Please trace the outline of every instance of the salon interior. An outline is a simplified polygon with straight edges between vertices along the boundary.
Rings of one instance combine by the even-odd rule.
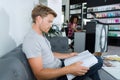
[[[52,26],[50,30],[47,35],[47,36],[51,43],[51,46],[53,46],[52,50],[54,51],[58,51],[62,52],[67,51],[72,52],[72,51],[80,53],[86,50],[87,50],[92,54],[94,54],[98,56],[101,56],[104,62],[103,68],[102,69],[99,74],[100,74],[101,80],[120,80],[120,75],[118,74],[120,71],[120,1],[118,0],[0,0],[0,62],[2,57],[23,43],[24,36],[25,36],[31,27],[32,23],[31,14],[31,12],[34,6],[38,4],[43,4],[53,9],[57,14],[57,16],[53,22]],[[77,29],[79,30],[76,32],[74,32],[74,39],[70,39],[68,36],[68,24],[70,21],[71,16],[74,16],[72,15],[78,16]],[[61,48],[56,48],[59,47],[62,46]],[[91,79],[87,79],[85,80],[89,80]],[[108,60],[104,60],[107,59],[108,57]]]

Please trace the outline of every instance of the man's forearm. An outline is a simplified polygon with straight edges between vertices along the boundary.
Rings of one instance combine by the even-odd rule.
[[[54,52],[54,56],[60,59],[63,59],[71,57],[70,53],[60,53]]]
[[[41,80],[52,79],[65,75],[70,73],[70,71],[69,66],[68,66],[61,68],[53,69],[45,68],[47,69],[42,69],[39,74],[36,74],[36,76],[37,80]]]

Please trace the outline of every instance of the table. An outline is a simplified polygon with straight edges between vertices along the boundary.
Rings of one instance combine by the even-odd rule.
[[[104,73],[104,75],[110,76],[108,77],[109,79],[107,80],[120,80],[120,62],[118,61],[110,61],[112,65],[112,67],[107,67],[103,66],[102,69],[102,71],[100,75],[103,73]],[[105,79],[104,78],[104,80],[105,80]]]
[[[116,80],[120,80],[120,67],[103,67],[103,70],[107,73],[113,78]]]

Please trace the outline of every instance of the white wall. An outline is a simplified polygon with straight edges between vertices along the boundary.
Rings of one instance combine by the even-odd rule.
[[[54,10],[57,14],[57,16],[53,22],[53,24],[57,24],[55,25],[59,26],[60,30],[62,26],[62,0],[48,0],[48,6]]]
[[[48,1],[46,0],[39,0],[39,2],[45,5],[48,5]]]
[[[62,0],[62,5],[65,5],[66,6],[65,11],[66,9],[65,14],[65,21],[68,20],[69,20],[69,1],[71,0]]]
[[[39,3],[39,1],[37,0],[0,0],[0,57],[4,55],[7,52],[11,50],[17,46],[22,43],[24,36],[28,31],[31,27],[31,11],[33,8],[35,4]]]

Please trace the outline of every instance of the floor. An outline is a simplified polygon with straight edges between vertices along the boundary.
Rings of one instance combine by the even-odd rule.
[[[102,56],[107,55],[116,55],[120,56],[120,46],[113,46],[109,45],[108,47],[108,51],[102,54]]]

